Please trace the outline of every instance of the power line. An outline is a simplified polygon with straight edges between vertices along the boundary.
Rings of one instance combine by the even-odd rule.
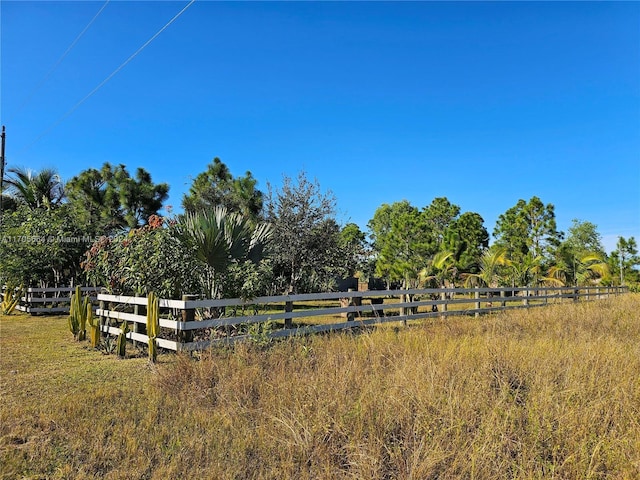
[[[87,100],[92,96],[133,59],[156,38],[188,9],[197,0],[189,0],[191,1],[157,32],[109,75],[90,92],[50,126],[39,135],[28,145],[21,150],[21,152],[27,150],[41,139],[68,117]]]
[[[106,0],[100,9],[89,22],[73,41],[65,51],[49,70],[36,86],[30,92],[22,103],[21,103],[11,119],[21,112],[24,107],[28,104],[36,93],[40,89],[70,52],[80,39],[100,15],[110,1],[111,0]]]

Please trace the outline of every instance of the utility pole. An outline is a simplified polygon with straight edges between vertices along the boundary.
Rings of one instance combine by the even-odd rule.
[[[0,163],[1,167],[0,174],[0,226],[2,225],[3,219],[4,208],[3,201],[4,175],[5,169],[5,136],[6,138],[5,130],[5,126],[2,126],[1,140],[0,151]]]

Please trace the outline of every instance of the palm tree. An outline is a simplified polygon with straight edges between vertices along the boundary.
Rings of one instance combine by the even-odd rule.
[[[237,263],[247,260],[257,263],[262,259],[265,253],[265,249],[272,236],[272,228],[270,224],[261,223],[254,227],[250,220],[239,213],[229,213],[226,208],[218,206],[212,211],[200,211],[182,216],[179,220],[179,229],[184,240],[193,247],[196,258],[201,262],[203,269],[201,273],[204,285],[210,298],[218,298],[221,293],[221,283],[222,277],[233,263]]]
[[[578,268],[576,272],[576,280],[578,285],[585,285],[595,283],[599,279],[606,277],[610,274],[609,266],[598,254],[588,254],[581,257],[577,263]]]
[[[508,264],[511,274],[511,283],[513,287],[518,286],[522,287],[529,286],[534,286],[538,284],[541,278],[543,256],[534,256],[530,251],[527,254],[523,256],[520,262],[509,261]]]
[[[609,265],[596,253],[587,253],[579,257],[573,257],[573,265],[569,265],[564,262],[558,263],[550,268],[548,274],[551,277],[556,279],[564,284],[572,283],[576,286],[582,286],[595,283],[600,279],[610,275]]]
[[[14,176],[6,179],[9,193],[17,205],[25,205],[31,209],[42,208],[48,209],[61,203],[64,196],[64,186],[60,177],[54,169],[44,169],[38,172],[34,173],[30,170],[14,167],[7,171]]]
[[[447,279],[454,283],[457,272],[456,263],[454,252],[450,251],[440,251],[433,256],[429,261],[427,266],[420,273],[420,283],[424,284],[435,283],[439,287],[444,287]]]
[[[480,273],[476,274],[465,274],[465,287],[470,287],[475,285],[479,285],[491,288],[499,286],[502,279],[501,271],[502,267],[507,267],[511,265],[511,261],[506,257],[507,249],[504,247],[493,247],[484,251],[480,259]]]

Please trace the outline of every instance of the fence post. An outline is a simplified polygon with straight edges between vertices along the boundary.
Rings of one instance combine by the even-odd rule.
[[[177,336],[177,341],[180,343],[188,343],[193,341],[193,330],[180,330],[180,329],[176,332]],[[183,309],[181,312],[182,322],[188,322],[195,321],[195,309]],[[197,299],[197,295],[182,295],[182,302],[192,301]]]
[[[140,324],[136,321],[133,326],[133,332],[136,333],[140,333]],[[134,308],[134,315],[139,315],[139,305],[135,303]],[[138,344],[136,340],[131,341],[136,348]]]
[[[355,317],[355,313],[353,312],[347,312],[347,321],[354,321]],[[348,306],[353,306],[355,305],[354,301],[354,297],[349,297]],[[349,292],[353,292],[354,290],[353,288],[349,288],[348,291]]]
[[[293,312],[293,302],[291,301],[286,301],[285,304],[285,313],[288,313]],[[286,318],[285,321],[285,329],[289,329],[292,328],[292,318]]]
[[[104,318],[105,318],[103,314],[105,306],[105,302],[101,299],[99,302],[99,308],[101,311],[99,318],[100,334],[101,338],[103,336],[104,332],[103,333],[103,328],[105,323]]]
[[[31,288],[30,286],[25,294],[25,307],[26,307],[25,311],[29,313],[30,313],[31,307],[32,295]]]
[[[401,294],[400,297],[400,302],[403,303],[408,303],[412,301],[412,300],[408,294]],[[411,313],[410,308],[411,307],[401,307],[399,313],[402,316],[407,316]],[[406,317],[403,321],[403,325],[406,326],[407,324]]]
[[[440,295],[440,299],[444,302],[439,306],[441,307],[440,309],[442,313],[441,318],[442,319],[446,318],[447,307],[446,298],[446,292],[441,292]]]
[[[352,303],[350,304],[357,307],[361,307],[362,305],[362,296],[351,297],[351,299]],[[359,318],[363,317],[362,316],[362,311],[360,310],[356,312],[354,312],[354,316],[356,316]],[[355,291],[352,289],[348,290],[351,291]],[[355,290],[356,292],[359,290]]]
[[[523,291],[524,295],[523,296],[523,305],[526,307],[528,307],[528,301],[529,291],[527,287],[525,287]]]
[[[481,307],[481,303],[479,302],[480,294],[478,287],[476,287],[475,289],[474,296],[475,300],[476,298],[475,307],[475,316],[477,319],[480,315],[480,313],[479,311]]]
[[[404,297],[404,302],[409,303],[413,302],[413,295],[406,294]],[[411,315],[412,313],[412,307],[405,307],[404,309],[404,313],[405,317]],[[406,317],[403,321],[403,325],[406,326],[407,322]]]
[[[340,301],[340,308],[344,308],[356,305],[355,304],[354,297],[344,297],[339,299]],[[340,316],[347,318],[347,321],[354,321],[355,316],[354,312],[342,312]],[[347,292],[353,292],[355,289],[348,288]]]

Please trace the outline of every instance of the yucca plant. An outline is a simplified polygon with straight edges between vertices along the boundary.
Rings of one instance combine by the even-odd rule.
[[[113,337],[109,336],[107,336],[103,339],[102,339],[100,343],[98,348],[102,351],[103,354],[108,355],[114,353],[116,345],[115,340],[114,342]]]
[[[149,350],[149,360],[151,363],[155,363],[157,358],[157,346],[156,339],[159,332],[159,316],[158,312],[159,308],[159,299],[152,291],[148,296],[147,319],[147,331]]]
[[[120,327],[120,334],[118,335],[116,349],[119,357],[124,358],[126,353],[126,334],[131,331],[127,322],[125,320]]]
[[[78,341],[82,341],[86,339],[86,326],[88,315],[92,313],[92,308],[90,300],[88,296],[83,298],[80,286],[77,286],[74,293],[71,298],[70,313],[68,321],[70,331]]]

